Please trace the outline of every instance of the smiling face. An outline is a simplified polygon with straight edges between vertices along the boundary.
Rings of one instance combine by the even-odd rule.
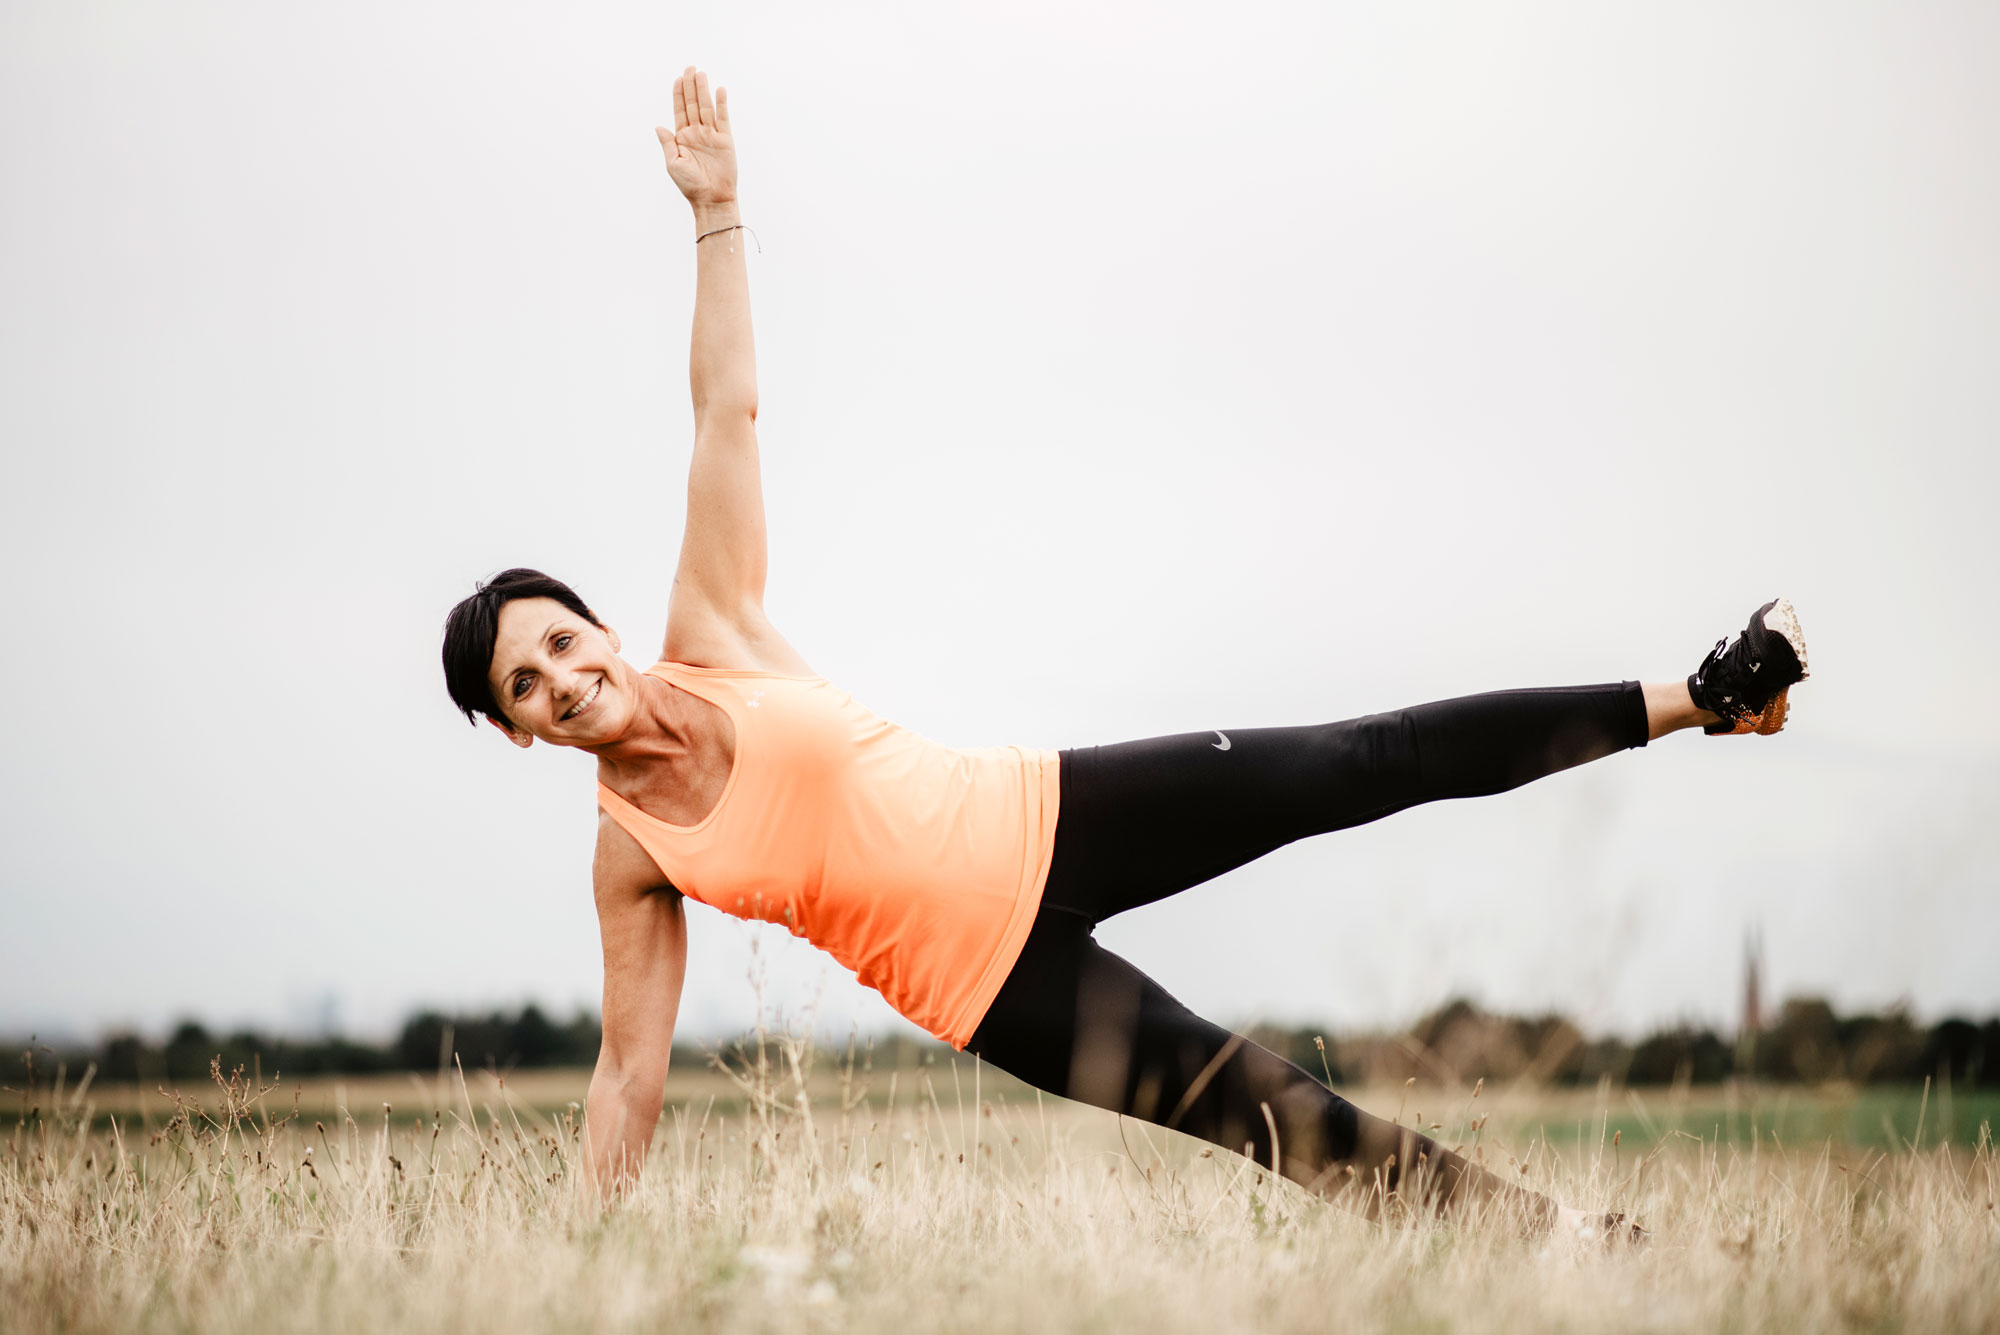
[[[635,674],[618,654],[620,644],[616,632],[598,626],[550,598],[534,597],[511,600],[499,612],[494,653],[487,677],[494,696],[513,727],[494,721],[518,745],[527,746],[536,738],[557,746],[590,746],[613,740],[623,732],[637,706]]]

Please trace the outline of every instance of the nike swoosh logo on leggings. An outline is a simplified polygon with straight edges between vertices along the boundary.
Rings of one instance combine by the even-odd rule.
[[[1231,743],[1226,734],[1219,730],[1214,730],[1216,734],[1221,740],[1217,743],[1210,744],[1216,749],[1226,751],[1230,749]]]

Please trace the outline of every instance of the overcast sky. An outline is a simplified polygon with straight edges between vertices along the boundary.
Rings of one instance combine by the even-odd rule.
[[[601,973],[589,882],[593,761],[468,729],[446,700],[436,650],[443,613],[482,575],[528,563],[570,580],[648,663],[662,632],[692,437],[686,374],[694,234],[653,135],[689,62],[730,90],[752,254],[773,618],[810,663],[874,710],[951,745],[1076,746],[1195,729],[1319,722],[1487,688],[1681,676],[1775,593],[1797,602],[1815,668],[1778,739],[1677,737],[1502,797],[1436,806],[1302,845],[1101,929],[1102,939],[1216,1019],[1398,1024],[1456,993],[1626,1031],[1680,1017],[1734,1023],[1745,930],[1761,923],[1772,990],[1944,1012],[2000,1010],[2000,708],[1994,696],[2000,333],[2000,10],[1988,4],[1372,5],[127,5],[17,0],[0,9],[0,553],[8,566],[0,686],[13,718],[0,757],[0,1032],[164,1028],[177,1017],[384,1032],[414,1005],[595,1004]],[[785,1006],[823,994],[823,1023],[901,1024],[824,955],[694,905],[686,1025],[711,1034],[749,1019],[753,939]]]

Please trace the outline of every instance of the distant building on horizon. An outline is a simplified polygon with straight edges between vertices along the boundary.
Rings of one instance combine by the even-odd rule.
[[[1761,929],[1753,925],[1746,933],[1744,955],[1744,982],[1739,1039],[1754,1037],[1765,1028],[1762,1004],[1762,949]]]
[[[1754,1069],[1757,1038],[1765,1027],[1762,1000],[1762,946],[1761,929],[1754,925],[1746,932],[1744,950],[1744,974],[1741,1016],[1735,1044],[1735,1059],[1738,1072],[1746,1075]]]

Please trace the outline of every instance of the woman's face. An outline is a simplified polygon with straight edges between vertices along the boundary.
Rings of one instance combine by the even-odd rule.
[[[599,627],[550,598],[521,598],[506,603],[500,610],[495,648],[487,679],[494,695],[513,727],[494,721],[517,745],[527,747],[537,738],[554,745],[581,747],[609,742],[623,733],[637,707],[635,675],[618,654],[620,643],[615,631]]]

